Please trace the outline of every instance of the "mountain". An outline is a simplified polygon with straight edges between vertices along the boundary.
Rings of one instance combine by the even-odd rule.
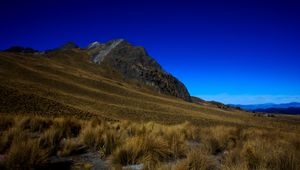
[[[38,52],[38,51],[31,48],[19,46],[13,46],[3,51],[8,52],[24,53],[33,53]]]
[[[48,53],[56,51],[61,51],[65,50],[78,49],[79,47],[79,46],[72,42],[66,42],[66,43],[56,48],[52,49],[51,49],[44,51],[44,53]]]
[[[184,84],[170,74],[165,71],[156,61],[147,54],[146,50],[142,47],[134,46],[122,39],[112,40],[105,44],[103,44],[96,42],[90,44],[87,49],[88,53],[92,56],[92,62],[101,65],[112,68],[116,70],[121,73],[123,77],[129,80],[134,80],[146,85],[153,87],[157,92],[177,97],[187,101],[191,101],[190,95],[187,89]]]
[[[106,43],[102,43],[96,42],[91,44],[86,48],[79,48],[73,45],[46,52],[25,53],[17,51],[4,51],[0,52],[0,113],[13,114],[44,115],[52,117],[55,116],[69,116],[87,119],[94,117],[101,119],[118,121],[123,119],[135,121],[152,121],[170,124],[188,121],[192,123],[204,126],[217,125],[236,125],[266,127],[282,127],[282,120],[288,124],[295,124],[294,119],[277,117],[273,119],[267,119],[261,120],[261,117],[255,117],[252,113],[226,106],[220,103],[203,101],[199,99],[197,104],[189,101],[189,93],[182,83],[170,74],[165,71],[155,60],[148,55],[143,47],[138,47],[131,44],[124,40],[113,40]],[[275,123],[274,119],[279,119]]]
[[[262,109],[275,108],[288,108],[292,107],[297,108],[299,107],[300,109],[300,103],[296,102],[290,102],[292,103],[287,103],[277,104],[271,103],[259,104],[247,105],[231,104],[230,105],[235,107],[239,107],[243,109],[250,110]]]
[[[252,111],[259,112],[274,113],[281,114],[285,114],[300,115],[300,107],[290,107],[286,108],[272,108],[260,109],[256,109]]]

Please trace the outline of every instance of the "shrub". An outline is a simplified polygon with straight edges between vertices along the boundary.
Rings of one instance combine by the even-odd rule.
[[[169,147],[172,154],[173,159],[178,159],[182,158],[186,156],[187,147],[186,146],[186,142],[183,135],[175,132],[165,135],[167,136],[164,137],[166,138],[168,143],[168,147]]]
[[[23,140],[21,141],[13,142],[13,143],[6,156],[6,165],[7,169],[33,169],[39,165],[45,162],[48,156],[47,152],[44,151],[39,148],[36,141],[28,140]]]
[[[291,170],[296,169],[299,164],[299,163],[296,158],[293,148],[290,147],[290,144],[284,141],[276,140],[278,141],[273,141],[263,138],[258,138],[255,140],[250,140],[245,143],[241,152],[241,156],[244,160],[248,167],[248,168],[253,169],[263,168],[264,169],[287,169]]]
[[[198,148],[199,149],[192,150],[187,154],[187,158],[177,163],[175,169],[178,170],[212,170],[217,169],[216,161],[209,155],[204,151],[202,149]]]
[[[108,130],[107,132],[106,130],[103,136],[104,144],[102,147],[102,151],[105,156],[110,155],[115,149],[119,144],[120,143],[120,139],[118,135],[117,137],[117,133],[115,133],[111,130]]]
[[[12,128],[11,128],[1,134],[0,139],[0,153],[5,153],[10,147],[15,138],[21,135],[24,136],[24,134],[18,129],[14,127]]]
[[[202,141],[207,148],[213,154],[217,154],[225,150],[229,150],[235,148],[239,139],[241,128],[222,126],[215,126],[217,127],[213,127],[202,129],[201,131]]]
[[[38,144],[41,148],[46,149],[48,150],[50,154],[52,154],[56,153],[56,152],[59,147],[60,143],[64,136],[64,132],[63,129],[56,128],[52,127],[43,133],[39,139]]]
[[[14,122],[14,118],[11,116],[0,116],[0,132],[2,132],[13,126]]]
[[[120,142],[120,138],[117,131],[110,129],[105,125],[96,126],[92,124],[88,124],[82,131],[79,137],[82,143],[86,145],[91,149],[100,151],[100,152],[102,156],[106,156],[112,153],[113,151],[117,146]]]
[[[71,137],[77,137],[79,135],[81,128],[81,121],[73,118],[58,118],[54,120],[54,125],[53,123],[54,128],[59,129],[63,132],[63,136],[66,137],[70,138]]]
[[[80,137],[81,142],[88,146],[91,149],[96,150],[100,148],[100,146],[103,146],[104,144],[104,142],[102,138],[102,134],[104,133],[102,128],[99,126],[94,127],[89,124],[89,125],[86,126],[86,128],[84,128],[80,134],[79,139]]]
[[[157,165],[158,161],[160,161],[167,160],[171,158],[171,153],[168,147],[168,143],[166,141],[159,137],[153,136],[137,136],[139,137],[134,137],[127,139],[124,145],[123,145],[119,148],[113,153],[113,158],[112,163],[115,164],[127,165],[131,164],[142,163],[154,165],[152,164],[156,163]]]
[[[49,128],[52,123],[52,121],[48,119],[38,116],[34,116],[32,117],[23,117],[18,119],[21,119],[17,121],[17,125],[16,126],[21,130],[29,130],[31,132],[41,132],[48,128]]]

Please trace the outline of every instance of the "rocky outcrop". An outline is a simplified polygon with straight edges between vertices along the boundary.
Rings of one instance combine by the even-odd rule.
[[[125,78],[130,80],[134,80],[149,86],[153,87],[157,92],[181,98],[187,101],[191,101],[191,98],[187,89],[184,84],[170,74],[163,70],[163,68],[151,57],[147,54],[146,50],[142,47],[132,45],[126,41],[122,39],[112,40],[107,43],[103,43],[95,42],[90,44],[87,48],[88,53],[91,55],[91,62],[101,65],[105,65],[121,73]]]

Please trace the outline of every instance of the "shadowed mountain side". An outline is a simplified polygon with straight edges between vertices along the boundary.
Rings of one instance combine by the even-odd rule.
[[[87,49],[88,53],[92,56],[92,62],[109,67],[116,70],[123,75],[126,79],[133,80],[144,85],[147,85],[154,88],[159,93],[171,95],[176,97],[181,98],[187,101],[191,101],[190,95],[187,89],[184,84],[170,74],[163,70],[163,68],[152,58],[147,54],[146,50],[142,47],[132,45],[123,39],[113,40],[105,44],[102,44],[98,42],[95,42],[89,45]]]

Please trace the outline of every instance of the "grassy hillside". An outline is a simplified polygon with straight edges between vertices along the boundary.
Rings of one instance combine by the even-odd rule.
[[[103,68],[90,62],[90,58],[84,50],[75,49],[66,51],[56,51],[46,54],[27,54],[0,52],[0,169],[88,169],[95,167],[102,169],[131,169],[136,168],[146,170],[160,169],[175,170],[253,169],[285,169],[292,170],[300,169],[300,137],[300,117],[294,116],[277,115],[273,117],[258,116],[252,113],[229,107],[217,102],[206,102],[193,97],[194,103],[190,103],[174,97],[158,94],[148,87],[125,80],[116,72],[109,68]]]
[[[163,123],[177,123],[189,121],[201,126],[202,125],[227,124],[247,126],[286,128],[293,130],[299,130],[299,125],[300,119],[297,117],[290,118],[286,116],[278,116],[274,118],[255,117],[250,113],[230,108],[225,109],[221,109],[211,104],[199,104],[189,103],[177,98],[169,96],[157,94],[150,89],[134,83],[123,80],[121,76],[114,71],[108,68],[102,68],[97,65],[90,62],[90,58],[84,50],[75,49],[73,50],[52,52],[47,54],[36,54],[0,53],[0,77],[1,87],[0,112],[5,113],[27,113],[47,115],[74,115],[81,118],[98,117],[117,120],[124,119],[139,121],[155,121]]]

